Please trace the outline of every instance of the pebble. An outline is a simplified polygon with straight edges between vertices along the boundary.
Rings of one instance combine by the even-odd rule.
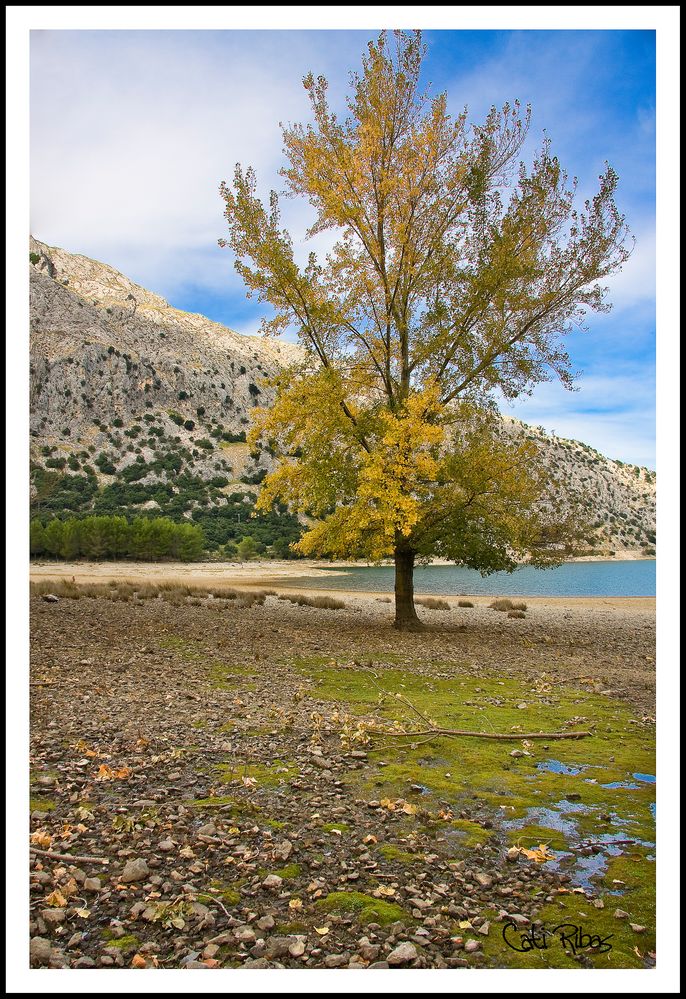
[[[275,890],[281,887],[283,883],[283,879],[279,876],[275,874],[268,874],[262,882],[262,886],[266,888]]]
[[[99,892],[102,886],[100,879],[96,878],[86,878],[83,882],[83,889],[86,891],[95,892]]]
[[[122,883],[130,883],[143,880],[149,875],[149,869],[145,860],[141,858],[137,858],[132,860],[127,861],[121,876]]]
[[[49,939],[38,936],[32,938],[30,944],[30,958],[31,964],[46,965],[50,962],[52,948]]]
[[[408,963],[415,960],[418,955],[417,949],[414,944],[407,942],[402,942],[393,950],[388,954],[387,959],[388,964],[393,966]]]

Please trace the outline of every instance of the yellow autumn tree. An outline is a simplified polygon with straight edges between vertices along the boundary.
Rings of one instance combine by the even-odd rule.
[[[304,360],[276,378],[276,404],[258,413],[252,436],[267,438],[283,458],[276,471],[266,478],[257,504],[264,510],[277,500],[314,519],[298,546],[301,553],[340,557],[395,558],[396,627],[418,627],[413,598],[413,569],[416,559],[439,555],[486,572],[514,568],[524,557],[541,566],[562,559],[561,548],[542,547],[541,537],[565,539],[565,524],[545,522],[539,500],[551,486],[530,443],[505,434],[497,416],[496,397],[513,398],[556,376],[569,388],[573,380],[562,338],[581,322],[586,310],[608,310],[601,281],[627,260],[626,226],[613,201],[618,177],[608,165],[594,199],[575,209],[575,189],[545,141],[529,168],[518,160],[531,117],[518,103],[491,110],[483,124],[469,125],[467,110],[455,118],[448,114],[446,94],[431,97],[418,88],[424,48],[420,32],[383,34],[369,45],[359,73],[352,75],[347,117],[342,120],[328,106],[326,79],[309,74],[303,81],[311,103],[313,123],[283,127],[286,164],[282,170],[289,195],[305,197],[317,212],[309,236],[333,229],[338,241],[323,263],[312,253],[305,268],[296,265],[290,236],[281,226],[278,196],[272,192],[266,205],[258,196],[255,171],[237,166],[232,185],[221,184],[230,236],[219,243],[231,248],[249,293],[272,306],[273,318],[263,321],[263,333],[274,336],[294,328],[305,350]]]

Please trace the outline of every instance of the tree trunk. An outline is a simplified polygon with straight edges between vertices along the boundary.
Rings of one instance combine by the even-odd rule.
[[[415,552],[397,546],[394,554],[395,564],[395,617],[394,626],[399,630],[421,630],[423,626],[416,613],[414,602],[413,577]]]

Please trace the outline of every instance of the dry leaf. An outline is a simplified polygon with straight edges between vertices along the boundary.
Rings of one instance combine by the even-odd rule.
[[[330,928],[327,926],[322,927],[315,927],[315,932],[321,936],[325,936],[330,932]]]
[[[303,905],[301,900],[298,898],[292,898],[288,904],[288,909],[302,909]]]
[[[131,963],[131,967],[138,969],[146,968],[147,966],[145,958],[141,954],[136,954],[132,959]]]

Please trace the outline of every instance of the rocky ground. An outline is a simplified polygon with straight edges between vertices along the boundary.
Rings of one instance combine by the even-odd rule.
[[[647,831],[649,786],[630,781],[633,768],[653,775],[654,610],[598,604],[598,609],[538,603],[520,621],[477,602],[477,607],[422,612],[430,630],[401,636],[390,627],[390,607],[379,599],[350,597],[341,611],[296,606],[271,595],[256,603],[201,594],[173,602],[156,595],[119,597],[32,599],[31,744],[31,965],[64,968],[271,968],[648,967],[654,963],[653,844]],[[425,729],[428,717],[440,724],[517,735],[513,742],[368,735],[372,725]],[[571,920],[614,946],[550,936],[546,948],[514,949],[506,943]],[[530,741],[526,732],[590,730],[585,740]],[[557,803],[558,824],[532,806]],[[551,755],[566,761],[561,771],[548,772]]]

